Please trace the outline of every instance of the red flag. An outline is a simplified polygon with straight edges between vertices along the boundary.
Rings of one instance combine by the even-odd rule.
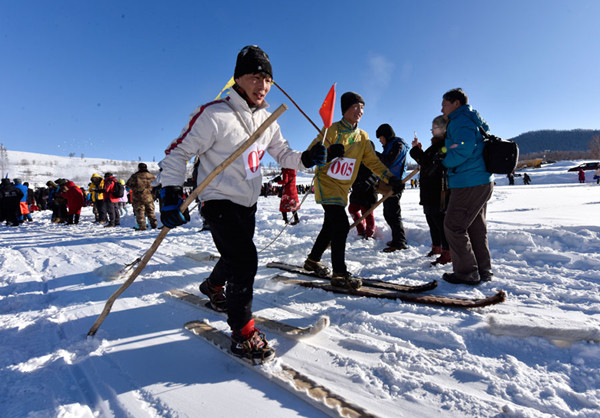
[[[329,128],[332,125],[336,94],[335,89],[335,83],[334,83],[328,93],[319,111],[319,113],[322,118],[325,128]]]

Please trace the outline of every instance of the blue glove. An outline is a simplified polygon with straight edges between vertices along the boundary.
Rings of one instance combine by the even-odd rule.
[[[345,151],[344,145],[342,144],[332,144],[327,150],[327,162],[329,162],[336,158],[341,157],[344,155]]]
[[[183,189],[179,186],[168,186],[160,189],[160,197],[161,205],[160,210],[161,214],[160,218],[163,225],[171,229],[184,224],[190,220],[189,212],[187,208],[184,213],[181,214],[180,207],[183,202]]]
[[[303,164],[306,168],[310,168],[316,164],[321,165],[325,165],[326,161],[326,150],[323,144],[317,143],[311,148],[303,152],[301,158]]]
[[[400,193],[404,190],[405,186],[404,182],[399,178],[395,176],[391,176],[389,180],[389,183],[393,190],[394,194],[396,194]]]

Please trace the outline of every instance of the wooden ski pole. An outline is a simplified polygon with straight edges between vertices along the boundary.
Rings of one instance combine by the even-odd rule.
[[[349,228],[350,230],[355,227],[360,223],[370,214],[382,203],[388,198],[394,194],[393,190],[390,190],[378,201],[365,212],[360,219],[356,220]],[[401,182],[405,183],[413,177],[419,172],[419,168],[416,168],[408,175]]]
[[[186,209],[209,183],[229,165],[243,154],[264,132],[279,116],[289,108],[283,103],[260,125],[258,129],[227,158],[208,175],[194,190],[182,204],[180,208],[182,214]],[[163,227],[149,250],[145,253],[137,267],[130,276],[112,296],[108,299],[102,312],[98,317],[88,332],[87,336],[93,336],[97,331],[110,311],[115,301],[133,282],[145,267],[171,228]]]

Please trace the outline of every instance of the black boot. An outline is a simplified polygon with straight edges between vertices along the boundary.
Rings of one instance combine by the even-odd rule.
[[[293,221],[289,224],[291,225],[295,225],[299,223],[299,219],[298,216],[297,211],[293,211]]]
[[[285,223],[287,224],[289,223],[288,219],[287,212],[282,212],[282,216]]]
[[[74,218],[73,220],[74,224],[78,224],[80,219],[80,214],[76,214],[75,213]]]

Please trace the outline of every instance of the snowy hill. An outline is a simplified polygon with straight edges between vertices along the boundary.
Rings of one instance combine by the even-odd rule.
[[[600,417],[600,184],[577,184],[577,174],[565,171],[581,162],[571,160],[528,171],[533,183],[526,187],[518,177],[513,187],[499,177],[487,213],[494,280],[475,287],[448,284],[440,278],[451,266],[431,266],[426,254],[431,245],[417,189],[406,189],[401,202],[409,250],[387,254],[381,251],[391,236],[380,209],[376,209],[377,239],[365,241],[350,231],[346,253],[348,268],[357,275],[399,283],[419,283],[438,279],[438,287],[426,294],[479,298],[504,290],[508,296],[503,304],[469,310],[445,308],[333,294],[274,282],[271,278],[280,271],[265,267],[269,261],[303,262],[322,225],[323,209],[309,196],[300,211],[300,224],[283,230],[278,197],[259,198],[255,242],[260,253],[253,306],[255,314],[302,327],[327,314],[332,324],[315,337],[299,342],[264,330],[279,355],[274,364],[259,367],[268,374],[284,363],[304,372],[313,380],[379,417]],[[5,417],[321,417],[323,411],[245,367],[182,328],[185,322],[198,319],[225,331],[229,329],[222,316],[194,308],[164,295],[167,289],[179,288],[198,294],[198,284],[209,275],[215,263],[208,255],[217,253],[209,233],[200,231],[201,221],[195,210],[191,222],[170,232],[137,280],[117,301],[95,337],[85,336],[107,301],[126,278],[114,275],[119,268],[141,256],[155,242],[156,231],[134,232],[131,210],[122,219],[122,227],[104,229],[93,224],[93,213],[85,207],[79,226],[51,225],[49,212],[34,212],[34,222],[17,227],[0,226],[0,412]],[[46,180],[50,166],[37,163],[43,159],[33,153],[30,177]],[[78,168],[86,180],[92,171],[117,170],[88,159],[89,167]],[[75,161],[63,168],[75,174]],[[329,251],[322,260],[330,266]],[[50,178],[68,174],[53,172]]]

